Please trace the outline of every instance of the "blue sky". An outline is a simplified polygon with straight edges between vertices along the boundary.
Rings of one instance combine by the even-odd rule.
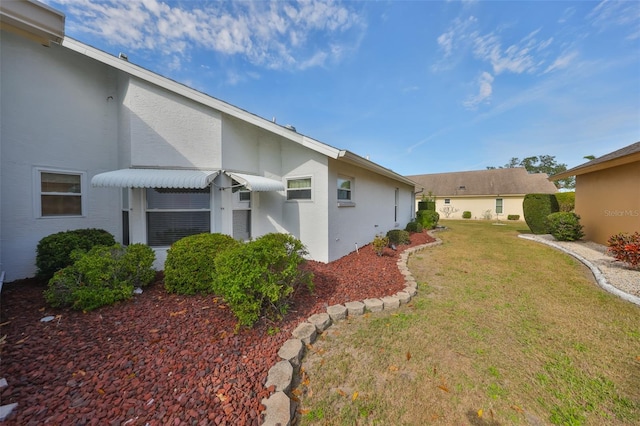
[[[125,0],[120,1],[46,0],[47,4],[66,13],[66,35],[113,54],[127,53],[129,61],[270,120],[295,126],[297,131],[322,142],[364,156],[403,175],[472,170],[504,165],[513,157],[552,155],[570,168],[583,163],[586,155],[600,156],[640,140],[640,1],[364,1],[336,2],[197,1]]]

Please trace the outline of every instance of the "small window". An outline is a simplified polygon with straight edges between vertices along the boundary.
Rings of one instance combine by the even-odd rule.
[[[449,198],[445,198],[444,200],[444,204],[447,205],[451,204],[450,203],[450,199]]]
[[[83,178],[83,173],[44,171],[46,170],[37,170],[39,189],[39,217],[82,216]]]
[[[287,191],[287,200],[311,200],[311,177],[306,178],[288,179],[286,193]]]
[[[496,214],[502,214],[503,212],[503,199],[501,198],[497,198],[496,200],[496,204],[495,208]]]
[[[351,178],[338,178],[337,183],[337,197],[339,201],[353,201],[352,194],[352,190],[353,184]]]

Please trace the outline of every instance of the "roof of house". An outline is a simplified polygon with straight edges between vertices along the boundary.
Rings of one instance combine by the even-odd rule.
[[[432,174],[414,175],[406,177],[415,182],[416,192],[423,190],[425,194],[430,192],[435,196],[473,196],[506,195],[523,195],[531,193],[554,193],[558,190],[548,179],[547,173],[529,173],[522,167],[517,168],[507,168]]]
[[[0,14],[2,29],[16,29],[21,34],[32,38],[36,36],[44,42],[58,42],[64,47],[135,77],[214,109],[281,136],[328,157],[354,165],[404,183],[408,185],[413,185],[412,181],[394,171],[349,151],[336,148],[301,134],[292,125],[283,126],[184,85],[129,62],[126,57],[117,57],[68,37],[64,33],[64,14],[48,6],[36,1],[27,2],[0,2]],[[8,8],[6,4],[15,4],[22,6],[28,6],[26,12],[20,8]],[[46,33],[44,39],[42,34],[44,26],[52,27]],[[25,16],[32,16],[32,19],[23,19]],[[21,25],[17,29],[17,21]]]
[[[640,141],[604,155],[581,165],[575,167],[564,172],[551,176],[550,179],[555,180],[563,179],[567,177],[574,176],[597,171],[633,162],[640,161]]]

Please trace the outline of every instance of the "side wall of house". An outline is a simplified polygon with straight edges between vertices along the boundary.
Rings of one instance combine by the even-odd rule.
[[[436,210],[440,215],[440,219],[462,219],[462,215],[464,211],[470,211],[472,215],[470,219],[485,219],[485,213],[492,219],[507,220],[507,215],[520,215],[519,221],[524,221],[524,216],[522,207],[522,203],[524,198],[522,195],[510,196],[503,196],[467,197],[450,197],[440,196],[436,198]],[[496,214],[496,199],[503,198],[503,213],[499,215]],[[445,205],[445,199],[449,199],[450,203]]]
[[[0,179],[2,199],[0,269],[6,271],[6,282],[34,275],[37,242],[42,238],[57,232],[81,228],[104,228],[119,238],[120,211],[112,207],[120,204],[120,193],[107,195],[90,187],[90,180],[97,170],[109,170],[117,167],[117,105],[111,97],[117,90],[117,76],[110,68],[54,44],[48,48],[10,33],[2,32],[0,53],[1,126],[0,143],[1,154]],[[81,217],[40,217],[36,209],[39,193],[38,168],[55,171],[67,171],[84,174],[82,194],[85,208]]]
[[[585,239],[605,245],[609,237],[620,232],[632,233],[640,230],[640,161],[599,171],[576,176],[576,199],[575,210],[577,214],[581,216],[581,223],[584,227]]]
[[[288,178],[303,178],[310,177],[312,181],[312,199],[287,201],[285,192],[252,192],[251,199],[252,236],[257,237],[272,232],[287,232],[298,238],[307,246],[311,257],[320,261],[328,261],[327,224],[327,157],[287,139],[225,115],[223,121],[223,166],[224,170],[258,175],[283,182],[285,186]],[[221,232],[231,233],[231,211],[224,211]]]
[[[413,216],[413,186],[370,172],[360,167],[342,161],[330,160],[328,180],[329,242],[329,261],[335,260],[367,244],[371,243],[377,234],[385,235],[391,229],[404,229]],[[351,180],[352,203],[338,203],[338,178]]]

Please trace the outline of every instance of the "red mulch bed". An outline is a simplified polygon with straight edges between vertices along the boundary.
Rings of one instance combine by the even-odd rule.
[[[314,313],[324,312],[327,306],[393,294],[404,288],[404,278],[397,269],[398,253],[409,246],[399,246],[397,252],[386,248],[383,256],[376,256],[370,245],[329,264],[308,261],[307,267],[315,273],[315,292],[299,291],[286,318],[278,323],[259,322],[253,329],[244,329],[234,335],[236,320],[225,304],[213,296],[182,296],[166,293],[160,280],[130,301],[86,313],[47,307],[42,296],[44,285],[33,280],[23,280],[5,284],[2,296],[0,337],[6,335],[6,343],[1,346],[0,377],[5,377],[9,385],[0,392],[0,404],[19,403],[5,425],[176,425],[181,424],[262,425],[262,399],[271,395],[272,391],[263,387],[269,370],[279,359],[276,353],[297,325]],[[433,241],[427,233],[412,234],[411,247]],[[41,323],[40,319],[50,314],[56,317],[53,321]]]

